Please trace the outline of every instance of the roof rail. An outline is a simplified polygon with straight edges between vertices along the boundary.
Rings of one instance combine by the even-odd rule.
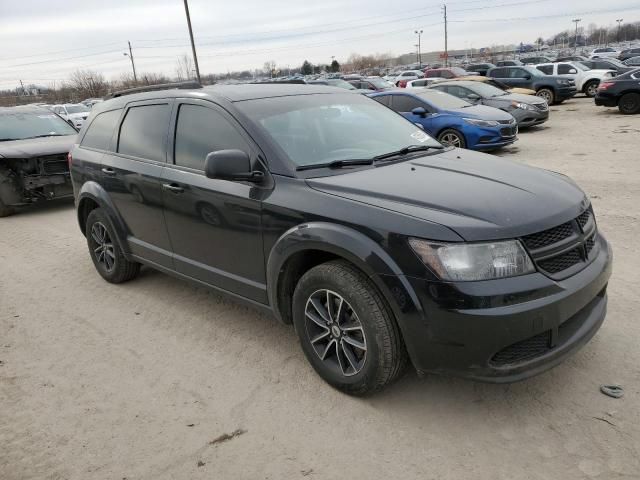
[[[168,83],[144,86],[127,89],[110,93],[104,97],[105,100],[137,93],[173,89],[198,89],[203,87],[198,81],[186,81],[184,82],[180,82]]]

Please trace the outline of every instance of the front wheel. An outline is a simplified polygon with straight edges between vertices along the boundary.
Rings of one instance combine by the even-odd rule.
[[[86,236],[90,255],[96,269],[101,276],[107,281],[111,283],[122,283],[132,279],[138,275],[141,264],[127,260],[116,240],[115,234],[108,219],[106,214],[102,208],[98,208],[91,211],[86,222]]]
[[[587,97],[592,98],[593,96],[594,98],[597,93],[599,82],[598,80],[594,80],[590,81],[584,86],[583,91]]]
[[[553,104],[555,100],[555,96],[553,90],[546,88],[542,88],[536,92],[536,96],[542,98],[546,101],[548,105],[552,105]]]
[[[362,396],[376,392],[397,379],[404,369],[407,356],[401,336],[392,313],[368,277],[345,261],[333,261],[314,267],[304,274],[296,287],[293,298],[293,318],[296,331],[306,357],[316,371],[326,382],[345,393]]]
[[[620,112],[626,115],[631,114],[635,114],[640,113],[640,93],[627,93],[622,96],[619,101],[618,106]]]
[[[466,148],[466,142],[463,134],[456,130],[452,129],[446,129],[439,134],[438,139],[439,142],[446,146],[451,146],[459,148]]]

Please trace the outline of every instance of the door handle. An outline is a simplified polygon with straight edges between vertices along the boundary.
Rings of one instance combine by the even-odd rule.
[[[102,172],[108,175],[115,175],[115,170],[111,168],[102,168]]]
[[[174,183],[170,183],[172,184],[163,184],[162,187],[165,190],[172,191],[170,192],[177,193],[182,193],[184,192],[184,188]]]

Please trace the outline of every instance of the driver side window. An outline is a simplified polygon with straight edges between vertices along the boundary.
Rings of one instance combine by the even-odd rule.
[[[206,155],[214,151],[229,149],[238,149],[250,153],[250,147],[235,127],[223,116],[214,110],[203,106],[190,104],[182,104],[179,109],[175,132],[174,159],[175,164],[181,166],[203,171]]]
[[[426,108],[424,104],[419,100],[413,97],[406,95],[394,95],[392,103],[392,109],[398,112],[410,112],[414,109],[420,107]]]
[[[527,74],[526,70],[518,68],[514,68],[516,69],[511,69],[510,74],[510,78],[516,78],[521,79],[526,78]]]

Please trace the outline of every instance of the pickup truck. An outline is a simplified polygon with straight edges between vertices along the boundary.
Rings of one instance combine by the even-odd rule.
[[[617,74],[614,70],[596,69],[591,69],[578,62],[558,62],[556,63],[546,63],[537,65],[534,67],[547,75],[554,75],[569,78],[574,80],[578,91],[582,92],[588,97],[595,97],[598,87],[601,81],[612,78]]]
[[[492,68],[487,73],[487,77],[494,78],[511,87],[527,88],[535,91],[537,96],[545,99],[549,105],[554,104],[558,104],[574,96],[577,92],[574,80],[559,76],[545,75],[539,70],[531,66],[525,65],[523,66],[509,66]]]
[[[64,197],[71,197],[73,193],[67,157],[69,151],[75,140],[77,131],[58,115],[42,107],[0,107],[0,217],[5,217],[14,213],[21,207],[40,201]]]

